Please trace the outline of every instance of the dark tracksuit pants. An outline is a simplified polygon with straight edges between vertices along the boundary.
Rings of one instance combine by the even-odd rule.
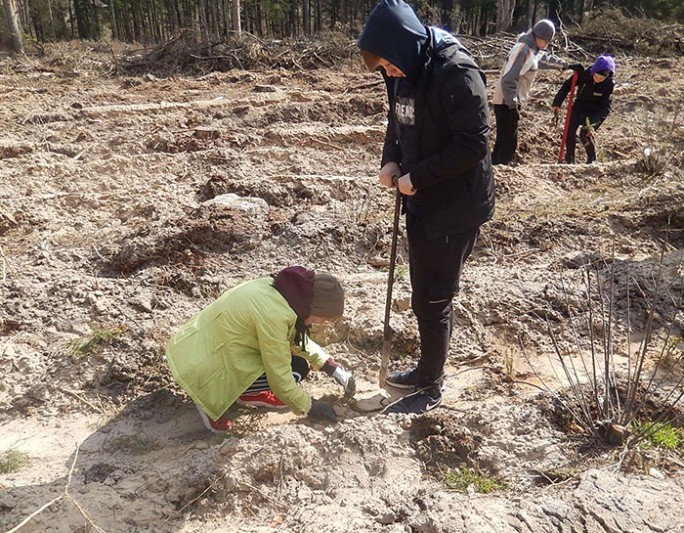
[[[503,164],[508,164],[513,158],[517,149],[518,139],[518,133],[519,113],[517,109],[511,109],[506,105],[495,104],[494,109],[496,124],[496,139],[492,155],[492,164],[496,165]]]
[[[588,131],[586,127],[586,119],[589,118],[590,123],[592,123],[594,131],[598,130],[601,123],[593,124],[591,119],[591,115],[576,104],[571,113],[568,129],[566,144],[565,163],[575,163],[575,154],[577,134],[578,128],[581,128],[579,134],[580,140],[585,149],[587,157],[587,163],[591,163],[596,160],[596,149],[592,138],[587,135]]]
[[[459,288],[459,279],[465,262],[471,252],[479,234],[479,228],[465,233],[458,233],[434,239],[427,239],[423,220],[408,212],[407,217],[407,232],[409,249],[410,277],[412,288],[412,308],[417,318],[420,337],[421,355],[418,364],[419,379],[418,388],[441,386],[454,322],[452,301]]]
[[[292,373],[296,383],[301,383],[307,376],[310,370],[310,366],[307,360],[302,357],[293,354],[291,362]],[[245,390],[243,394],[249,394],[271,390],[270,384],[268,383],[266,374],[264,373],[246,390]]]

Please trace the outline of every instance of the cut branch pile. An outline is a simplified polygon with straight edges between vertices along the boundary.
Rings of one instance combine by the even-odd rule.
[[[197,39],[194,33],[187,31],[152,49],[139,50],[123,57],[123,68],[130,73],[137,74],[149,72],[163,73],[176,72],[201,73],[234,69],[256,70],[278,68],[308,70],[333,66],[348,60],[357,54],[355,41],[339,34],[325,34],[309,39],[263,40],[246,32],[242,36],[215,42],[203,42]]]
[[[675,23],[669,24],[644,17],[632,17],[625,15],[618,7],[597,12],[579,29],[572,32],[573,38],[585,48],[597,54],[605,52],[658,57],[673,56],[681,56],[684,52],[684,25]]]

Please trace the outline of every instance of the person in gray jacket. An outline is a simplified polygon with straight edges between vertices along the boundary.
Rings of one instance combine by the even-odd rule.
[[[542,19],[535,24],[532,29],[521,35],[510,51],[500,77],[495,88],[493,100],[496,123],[496,139],[491,161],[495,165],[511,163],[517,148],[517,135],[520,109],[528,98],[530,89],[538,69],[582,69],[581,65],[572,65],[545,51],[555,35],[555,26],[550,20]]]

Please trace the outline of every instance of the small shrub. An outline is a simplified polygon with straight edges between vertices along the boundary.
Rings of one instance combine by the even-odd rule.
[[[684,356],[684,350],[681,348],[684,347],[684,339],[680,336],[673,336],[668,339],[665,347],[664,362],[667,368],[674,368],[679,362],[681,362]]]
[[[664,172],[667,166],[667,157],[663,152],[656,149],[657,148],[645,147],[636,162],[636,167],[637,171],[653,176],[659,176]]]
[[[5,474],[13,473],[25,466],[30,462],[27,454],[14,449],[8,449],[0,458],[0,473]]]
[[[681,429],[673,426],[667,422],[654,423],[652,422],[646,422],[642,424],[634,423],[635,432],[645,435],[645,438],[640,445],[645,448],[651,448],[655,447],[662,448],[667,450],[674,451],[681,449],[684,445],[684,435]]]
[[[504,490],[508,487],[504,482],[482,475],[465,466],[461,466],[458,470],[450,470],[445,473],[443,480],[443,484],[447,490],[462,492],[467,492],[471,486],[475,492],[486,494],[499,490]]]
[[[125,330],[125,326],[119,326],[111,328],[96,329],[87,337],[83,339],[78,339],[73,341],[69,344],[72,353],[80,357],[90,355],[100,350],[102,346],[110,344],[121,336]]]
[[[409,269],[408,265],[402,264],[400,264],[395,266],[395,272],[394,279],[395,281],[408,279],[409,275]]]

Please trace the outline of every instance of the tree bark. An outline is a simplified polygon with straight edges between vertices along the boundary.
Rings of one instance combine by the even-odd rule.
[[[242,33],[241,18],[241,11],[240,0],[232,0],[231,6],[232,8],[232,29],[238,36]]]
[[[527,23],[528,28],[530,28],[534,25],[535,21],[536,11],[536,0],[528,0],[528,8],[527,19],[528,25]]]
[[[120,39],[118,31],[114,1],[115,0],[109,0],[110,14],[112,33],[112,37],[115,41]]]
[[[20,24],[14,0],[3,0],[4,11],[12,41],[12,47],[14,52],[23,54],[24,52],[23,42]]]
[[[516,4],[516,0],[498,0],[496,30],[498,32],[506,31],[511,27],[513,12]]]
[[[311,29],[310,12],[309,0],[303,0],[302,4],[303,10],[303,25],[304,32],[307,36],[311,33]]]

